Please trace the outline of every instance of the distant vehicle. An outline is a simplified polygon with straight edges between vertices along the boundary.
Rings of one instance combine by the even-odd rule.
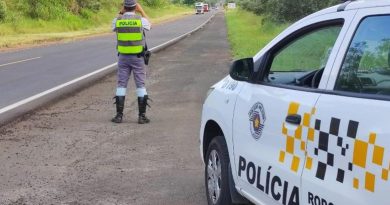
[[[237,5],[236,7],[236,3],[228,3],[228,9],[236,9]]]
[[[204,14],[204,4],[200,2],[196,3],[195,2],[196,14]]]
[[[204,12],[209,12],[209,5],[207,4],[203,4]]]
[[[267,45],[252,58],[241,59],[232,64],[230,75],[211,87],[203,105],[200,140],[200,152],[205,164],[205,186],[209,205],[222,205],[243,204],[247,201],[242,196],[256,204],[275,205],[389,205],[390,181],[390,130],[388,116],[390,116],[390,26],[390,0],[367,0],[365,1],[352,1],[317,12],[292,25]]]

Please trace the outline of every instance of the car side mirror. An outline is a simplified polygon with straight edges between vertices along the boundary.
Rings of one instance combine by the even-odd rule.
[[[254,62],[253,58],[244,58],[246,59],[241,59],[234,62],[233,63],[230,69],[230,75],[234,80],[241,81],[248,81],[251,79],[254,72]]]

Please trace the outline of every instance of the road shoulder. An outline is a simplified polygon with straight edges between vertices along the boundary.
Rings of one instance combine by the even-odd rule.
[[[123,124],[115,125],[108,122],[114,113],[114,107],[111,100],[115,87],[115,74],[106,77],[98,83],[48,107],[41,109],[19,121],[0,128],[0,150],[2,150],[0,172],[0,204],[11,204],[15,202],[22,202],[28,204],[206,204],[204,189],[203,168],[199,152],[198,136],[202,103],[209,87],[228,73],[228,69],[231,59],[223,14],[218,14],[205,28],[175,45],[153,56],[149,70],[148,91],[154,101],[148,113],[152,121],[151,125],[136,125],[137,116],[134,90],[130,92],[126,103],[125,120]],[[134,84],[130,81],[129,90],[133,90]]]

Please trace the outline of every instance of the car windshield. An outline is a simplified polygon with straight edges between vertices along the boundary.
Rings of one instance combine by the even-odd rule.
[[[340,73],[336,86],[336,90],[350,91],[355,92],[373,94],[390,95],[390,27],[388,26],[390,23],[390,16],[374,16],[365,18],[360,25],[351,43]]]
[[[318,28],[313,30],[298,37],[274,53],[273,56],[268,77],[265,81],[275,84],[279,84],[299,86],[310,87],[316,88],[318,85],[324,69],[327,63],[335,42],[342,28],[342,24],[337,24]]]

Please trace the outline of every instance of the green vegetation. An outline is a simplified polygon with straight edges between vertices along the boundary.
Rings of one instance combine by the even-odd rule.
[[[169,4],[171,5],[166,5],[161,7],[161,8],[148,7],[144,7],[145,12],[147,13],[153,23],[156,23],[168,20],[181,15],[188,14],[193,14],[193,8],[191,7],[186,6],[178,4]]]
[[[268,43],[287,27],[289,24],[276,23],[270,20],[241,9],[231,10],[226,13],[228,29],[228,35],[234,58],[237,59],[249,57],[253,56]],[[280,51],[275,58],[271,69],[274,71],[290,71],[294,70],[305,71],[318,69],[324,67],[330,53],[332,47],[336,40],[341,28],[338,26],[331,26],[309,34],[289,44],[287,48]],[[318,59],[322,59],[321,63]],[[311,45],[318,45],[314,47]]]
[[[289,25],[293,22],[309,14],[329,6],[339,3],[339,0],[324,0],[320,1],[316,0],[235,0],[241,8],[234,10],[230,10],[226,12],[226,16],[228,29],[228,35],[234,58],[239,58],[250,57],[255,54]],[[306,39],[307,42],[299,42],[294,46],[298,48],[291,47],[287,50],[281,52],[281,56],[275,64],[279,69],[284,70],[293,69],[294,65],[305,66],[299,69],[306,69],[314,67],[320,67],[322,62],[313,62],[309,56],[323,56],[325,59],[329,48],[313,48],[306,45],[317,45],[318,42],[334,42],[333,30],[313,35]]]
[[[244,9],[265,17],[277,22],[293,22],[309,14],[322,9],[329,6],[338,4],[341,2],[338,0],[236,0],[240,6]]]
[[[0,0],[0,48],[8,47],[12,47],[20,45],[65,39],[102,33],[110,32],[111,24],[112,19],[115,17],[120,9],[123,0]],[[178,4],[169,4],[168,0],[138,0],[143,5],[144,9],[151,19],[152,23],[156,23],[192,12],[192,8],[190,7]]]
[[[322,68],[324,68],[330,54],[330,52],[336,40],[341,29],[341,26],[330,26],[314,32],[310,33],[295,41],[288,45],[288,47],[280,51],[275,58],[272,64],[271,71],[310,71]]]
[[[4,20],[6,16],[7,8],[5,2],[2,0],[0,0],[0,22]]]
[[[252,57],[278,34],[288,26],[288,24],[281,24],[266,20],[262,17],[241,9],[226,11],[226,16],[228,31],[228,36],[232,50],[234,58],[236,59],[248,57]]]

